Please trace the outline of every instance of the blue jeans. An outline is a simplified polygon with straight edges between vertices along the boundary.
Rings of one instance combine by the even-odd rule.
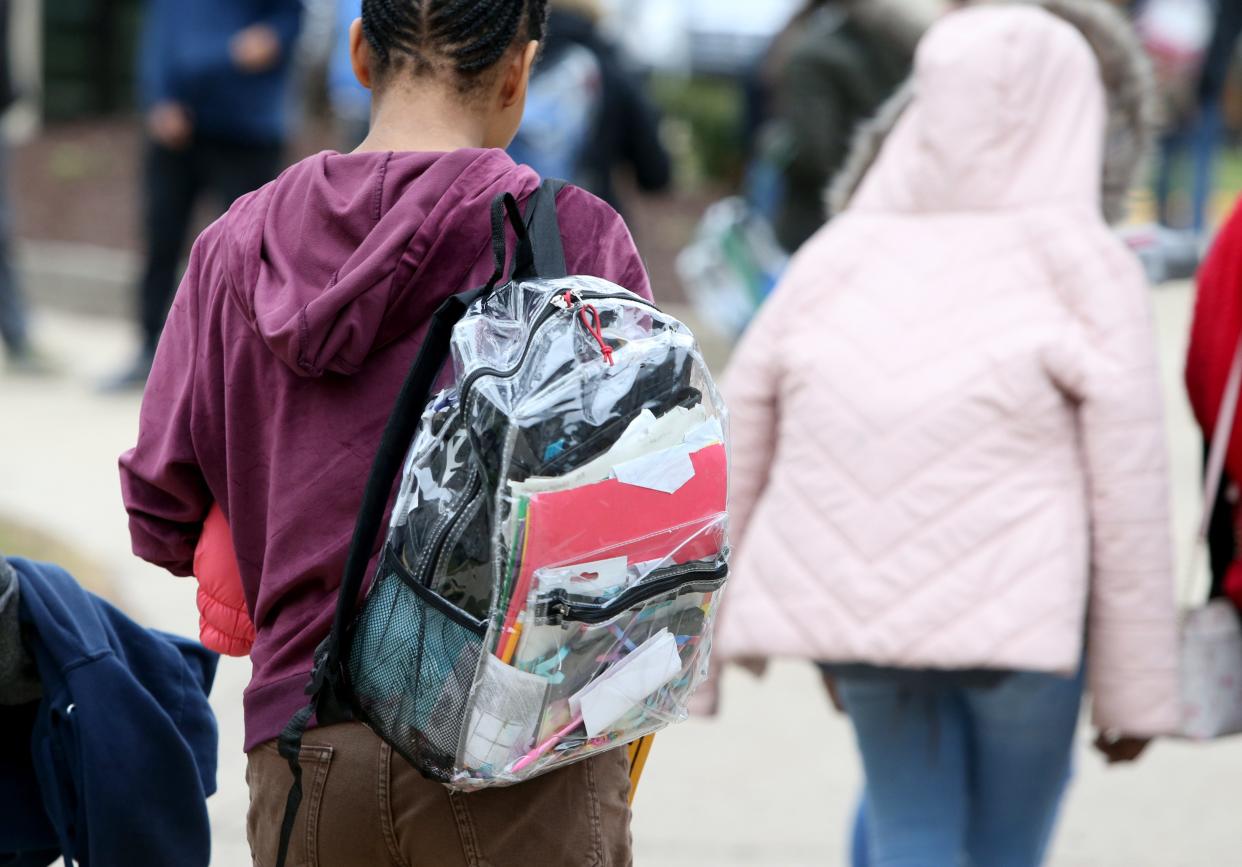
[[[29,350],[28,337],[27,310],[21,287],[14,271],[12,259],[12,215],[9,201],[8,174],[9,149],[7,145],[0,141],[0,339],[8,353],[16,357]]]
[[[1166,227],[1173,227],[1172,194],[1180,158],[1184,153],[1190,157],[1190,197],[1191,211],[1189,228],[1201,236],[1208,230],[1212,198],[1215,164],[1224,136],[1224,120],[1222,110],[1214,103],[1205,103],[1201,108],[1198,116],[1179,129],[1172,131],[1161,138],[1155,178],[1155,191],[1159,222]]]
[[[994,688],[970,687],[916,691],[895,682],[843,677],[839,683],[841,697],[853,723],[865,771],[867,792],[855,848],[855,867],[1038,867],[1044,860],[1071,771],[1073,742],[1082,698],[1082,678],[1061,678],[1044,674],[1015,674]]]

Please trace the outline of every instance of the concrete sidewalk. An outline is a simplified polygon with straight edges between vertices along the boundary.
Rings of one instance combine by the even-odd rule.
[[[778,664],[761,683],[736,672],[726,677],[724,713],[718,721],[690,723],[660,735],[637,800],[634,830],[639,867],[702,865],[780,867],[841,864],[860,778],[847,725],[831,711],[810,667]],[[93,383],[129,358],[132,334],[115,320],[46,313],[40,320],[42,339],[70,367],[65,377],[42,382],[0,377],[0,511],[57,534],[97,560],[112,575],[122,605],[147,623],[193,636],[197,629],[193,583],[171,577],[132,558],[117,484],[116,457],[135,439],[138,399],[97,396]],[[1090,732],[1083,730],[1084,750],[1052,864],[1062,867],[1217,867],[1242,863],[1242,740],[1204,747],[1161,743],[1141,765],[1109,772],[1085,749]],[[211,801],[218,866],[245,867],[249,862],[244,829],[246,801],[240,698],[249,674],[247,662],[224,661],[213,696],[221,731],[220,792]],[[1189,300],[1185,288],[1157,293],[1169,392],[1179,510],[1179,539],[1189,539],[1198,469],[1198,445],[1179,394],[1178,375]]]

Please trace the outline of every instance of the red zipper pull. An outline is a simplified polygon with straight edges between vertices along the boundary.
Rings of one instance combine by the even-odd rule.
[[[594,305],[584,304],[580,310],[581,321],[600,346],[601,352],[609,366],[615,366],[614,351],[605,338],[602,331],[602,322],[599,312]]]

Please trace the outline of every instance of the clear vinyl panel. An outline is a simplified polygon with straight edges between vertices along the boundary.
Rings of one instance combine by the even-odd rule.
[[[437,634],[401,626],[420,643],[430,639],[447,687],[417,681],[426,647],[392,645],[409,687],[432,692],[437,699],[397,700],[388,686],[388,705],[406,706],[397,734],[436,760],[434,770],[413,756],[425,773],[463,789],[514,783],[625,743],[685,718],[688,699],[705,674],[716,607],[728,575],[726,415],[693,336],[681,323],[618,286],[586,277],[508,285],[472,310],[456,329],[453,342],[455,383],[429,406],[408,460],[391,525],[385,564],[360,620],[359,636],[410,616],[392,614],[392,608],[416,603],[449,624]],[[354,688],[383,678],[361,676],[377,666],[372,638],[369,651],[353,653]],[[450,774],[444,774],[444,724],[459,726]],[[463,668],[474,662],[466,703],[459,702]],[[392,734],[367,711],[384,736]],[[382,591],[395,578],[399,591]]]

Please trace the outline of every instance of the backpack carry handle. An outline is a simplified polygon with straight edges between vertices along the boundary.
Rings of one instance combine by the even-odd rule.
[[[518,240],[508,280],[519,282],[541,279],[559,279],[567,276],[567,267],[555,198],[567,184],[556,179],[543,182],[531,199],[525,217],[521,213],[515,198],[510,194],[504,194],[493,203],[492,220],[492,244],[495,268],[488,286],[494,287],[504,282],[508,253],[504,222],[506,214]]]
[[[402,387],[384,431],[368,480],[346,560],[331,631],[316,653],[308,692],[310,703],[295,714],[278,739],[279,754],[289,762],[293,777],[282,827],[276,867],[285,867],[294,824],[303,796],[300,754],[303,738],[312,717],[317,715],[320,725],[349,721],[352,717],[343,660],[347,654],[351,628],[371,557],[395,484],[442,369],[450,354],[453,331],[475,302],[489,297],[504,277],[507,254],[506,223],[512,225],[518,240],[511,280],[564,277],[565,263],[555,201],[565,182],[547,181],[535,192],[524,219],[512,194],[497,196],[492,207],[492,244],[496,268],[487,286],[447,298],[433,316],[418,356]]]

